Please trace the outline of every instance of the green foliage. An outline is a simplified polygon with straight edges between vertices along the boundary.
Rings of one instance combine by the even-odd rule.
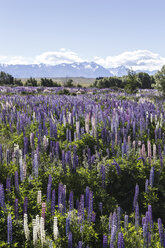
[[[155,83],[154,88],[158,89],[159,91],[163,93],[164,96],[165,94],[165,64],[161,69],[161,70],[156,73],[154,77],[155,79],[156,85]]]
[[[131,93],[132,93],[136,92],[137,88],[141,86],[140,85],[138,81],[136,73],[132,70],[128,70],[128,74],[126,78],[126,84],[124,88],[125,88],[126,92]]]
[[[14,78],[9,74],[1,71],[0,74],[0,85],[13,85],[14,83]]]
[[[147,73],[143,72],[139,72],[138,74],[137,72],[137,79],[140,85],[140,88],[143,89],[151,89],[151,86],[154,82],[154,78]]]
[[[54,81],[50,78],[41,78],[40,83],[41,86],[46,87],[60,87],[61,85],[56,82],[52,82]]]
[[[28,78],[25,84],[27,86],[35,86],[36,88],[37,84],[37,80],[34,78],[30,77],[29,80]]]
[[[124,88],[124,86],[122,82],[122,79],[118,77],[108,77],[110,78],[104,77],[106,78],[97,78],[93,84],[93,87],[102,88],[115,88],[113,87],[120,88]]]

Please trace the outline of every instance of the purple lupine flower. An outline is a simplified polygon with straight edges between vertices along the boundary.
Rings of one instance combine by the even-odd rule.
[[[153,228],[153,224],[152,213],[152,206],[150,205],[148,205],[148,209],[149,219],[150,227]]]
[[[149,247],[151,243],[151,234],[152,233],[148,232],[148,243]],[[165,246],[164,245],[164,247],[165,247]]]
[[[74,208],[73,203],[73,192],[71,190],[69,197],[69,211],[73,210],[73,206]]]
[[[108,246],[108,240],[106,235],[103,235],[103,248],[107,248]]]
[[[115,210],[113,214],[112,226],[116,226],[117,228],[118,224],[117,220],[118,222],[117,217]]]
[[[110,158],[110,152],[108,147],[106,150],[107,153],[107,157]]]
[[[116,239],[117,227],[116,225],[112,225],[111,234],[110,247],[110,248],[114,248],[114,243]]]
[[[7,240],[8,244],[11,244],[12,242],[12,221],[11,214],[9,214],[7,218]]]
[[[163,248],[164,246],[165,239],[162,225],[162,221],[159,217],[158,222],[158,228],[159,232],[160,242],[162,246]]]
[[[91,221],[93,209],[93,193],[91,190],[89,193],[89,201],[88,214],[88,220]]]
[[[37,153],[34,154],[33,165],[33,172],[35,177],[38,178],[38,157]]]
[[[123,234],[124,233],[120,232],[118,234],[118,240],[117,247],[120,248],[124,248],[125,246],[124,245],[124,241]]]
[[[145,223],[145,219],[147,218],[143,217],[142,218],[142,227]]]
[[[94,222],[96,221],[96,213],[94,212],[92,212],[91,221]]]
[[[91,167],[91,150],[92,149],[88,148],[88,168],[90,171]]]
[[[145,247],[148,247],[149,239],[148,240],[149,234],[148,230],[149,218],[149,214],[147,211],[146,214],[145,218],[142,219],[143,231],[144,243]]]
[[[59,143],[57,140],[55,150],[55,154],[57,158],[58,160],[59,158],[59,152],[60,148]]]
[[[51,199],[51,185],[52,184],[48,183],[47,188],[47,201],[48,203]]]
[[[9,177],[7,177],[6,182],[6,190],[7,192],[11,192],[11,178]]]
[[[19,191],[19,186],[18,175],[18,171],[15,171],[14,179],[15,183],[15,187],[17,194]]]
[[[161,170],[162,168],[163,170],[163,158],[161,154],[160,159]]]
[[[72,162],[71,159],[71,151],[70,150],[66,152],[65,155],[65,160],[66,164],[68,164],[71,171]]]
[[[68,248],[72,248],[72,234],[73,233],[69,232],[68,237]]]
[[[66,237],[68,235],[70,227],[70,218],[68,216],[66,219]]]
[[[82,241],[79,241],[78,244],[78,248],[82,248]]]
[[[154,167],[151,167],[150,174],[150,187],[153,187],[154,179]]]
[[[27,215],[28,202],[28,197],[25,197],[24,200],[23,212],[23,216],[26,212]]]
[[[147,178],[145,184],[145,192],[148,193],[148,186],[149,182]]]
[[[24,146],[23,155],[26,155],[28,151],[28,138],[26,137],[24,137]]]
[[[117,208],[117,212],[118,226],[118,230],[120,230],[120,222],[121,208],[119,207]]]
[[[95,155],[92,155],[91,159],[91,163],[93,166],[95,159]]]
[[[54,215],[55,211],[56,199],[55,194],[55,190],[52,191],[52,195],[51,208],[51,214]]]
[[[140,185],[136,184],[135,189],[134,199],[133,204],[134,210],[135,208],[138,200],[139,190],[139,186]]]
[[[121,169],[119,165],[116,161],[115,158],[112,164],[113,165],[115,165],[118,176],[119,175],[121,174]]]
[[[148,154],[149,164],[151,164],[151,145],[150,141],[147,142],[148,150]]]
[[[159,128],[158,131],[158,138],[161,139],[161,128]]]
[[[84,195],[82,194],[80,198],[80,204],[79,202],[78,213],[79,221],[81,224],[84,219]]]
[[[14,203],[15,213],[15,220],[19,219],[18,218],[18,199],[15,199],[15,205]]]
[[[101,213],[102,216],[102,211],[103,203],[101,202],[99,202],[99,209]]]
[[[62,203],[63,207],[62,209],[62,213],[63,215],[66,211],[66,185],[64,185],[62,191]]]
[[[61,211],[62,199],[63,185],[62,183],[59,183],[58,188],[58,207],[59,211]]]
[[[138,201],[135,208],[135,227],[138,228],[139,226],[139,208]]]
[[[110,234],[112,226],[113,218],[113,217],[112,213],[110,213],[109,220],[109,228],[108,226],[109,232],[109,236]]]
[[[22,155],[19,161],[20,173],[20,178],[21,182],[22,182],[24,178],[23,167],[23,166]]]
[[[3,209],[5,206],[5,196],[4,191],[3,184],[0,184],[0,204]]]
[[[148,228],[146,222],[143,224],[143,236],[146,244],[147,240],[148,232]]]
[[[90,191],[88,186],[87,185],[86,190],[85,203],[85,207],[87,211],[89,204],[89,191]]]
[[[128,215],[125,215],[124,218],[124,229],[127,230],[128,224]]]

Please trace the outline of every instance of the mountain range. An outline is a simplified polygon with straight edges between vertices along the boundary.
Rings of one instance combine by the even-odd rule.
[[[105,77],[116,76],[121,77],[119,76],[127,75],[127,72],[128,68],[124,66],[120,66],[115,68],[105,68],[102,66],[94,62],[85,62],[77,63],[79,62],[75,62],[70,64],[66,63],[62,63],[57,65],[35,64],[25,65],[22,64],[16,65],[0,64],[0,71],[3,71],[10,74],[16,78],[23,78],[36,77],[34,78],[49,77],[53,78],[58,77],[83,77],[88,78]],[[156,71],[144,71],[151,75],[155,74]]]

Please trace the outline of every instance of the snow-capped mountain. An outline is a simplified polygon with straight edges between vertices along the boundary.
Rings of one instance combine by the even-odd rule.
[[[0,65],[0,71],[4,71],[4,72],[8,73],[17,78],[41,77],[81,77],[94,78],[103,76],[108,77],[113,75],[108,70],[103,67],[93,62],[86,62],[78,63],[77,62],[70,64],[64,63],[57,65],[52,66],[50,65],[41,64],[37,65],[38,64],[28,65]]]
[[[109,70],[112,75],[113,73],[113,76],[117,76],[120,77],[124,75],[127,75],[128,71],[128,68],[124,66],[120,66],[115,68],[110,68]]]
[[[127,75],[128,68],[124,66],[120,66],[115,68],[110,68],[108,69],[94,62],[85,62],[77,63],[79,62],[75,62],[70,64],[66,63],[63,63],[56,65],[37,64],[23,65],[24,64],[14,65],[0,64],[0,71],[4,71],[4,72],[8,73],[17,78],[26,78],[33,77],[37,78],[44,77],[76,77],[83,77],[88,78],[105,77],[116,76],[121,77],[119,76]],[[157,71],[144,71],[152,75]]]

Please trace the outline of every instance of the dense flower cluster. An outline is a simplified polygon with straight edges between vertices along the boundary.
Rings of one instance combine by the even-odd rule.
[[[18,247],[63,247],[74,248],[101,247],[105,248],[144,247],[151,247],[155,244],[159,247],[165,247],[164,214],[165,208],[164,189],[165,171],[164,167],[165,143],[165,108],[163,99],[155,99],[154,92],[149,91],[144,94],[130,95],[120,92],[109,92],[105,89],[98,92],[94,89],[83,89],[85,94],[73,95],[59,95],[60,88],[41,88],[29,87],[6,88],[0,87],[0,233],[1,241],[8,245],[18,245]],[[69,93],[75,93],[76,89],[71,89]],[[161,207],[160,213],[156,210]],[[2,224],[5,219],[6,225]]]

